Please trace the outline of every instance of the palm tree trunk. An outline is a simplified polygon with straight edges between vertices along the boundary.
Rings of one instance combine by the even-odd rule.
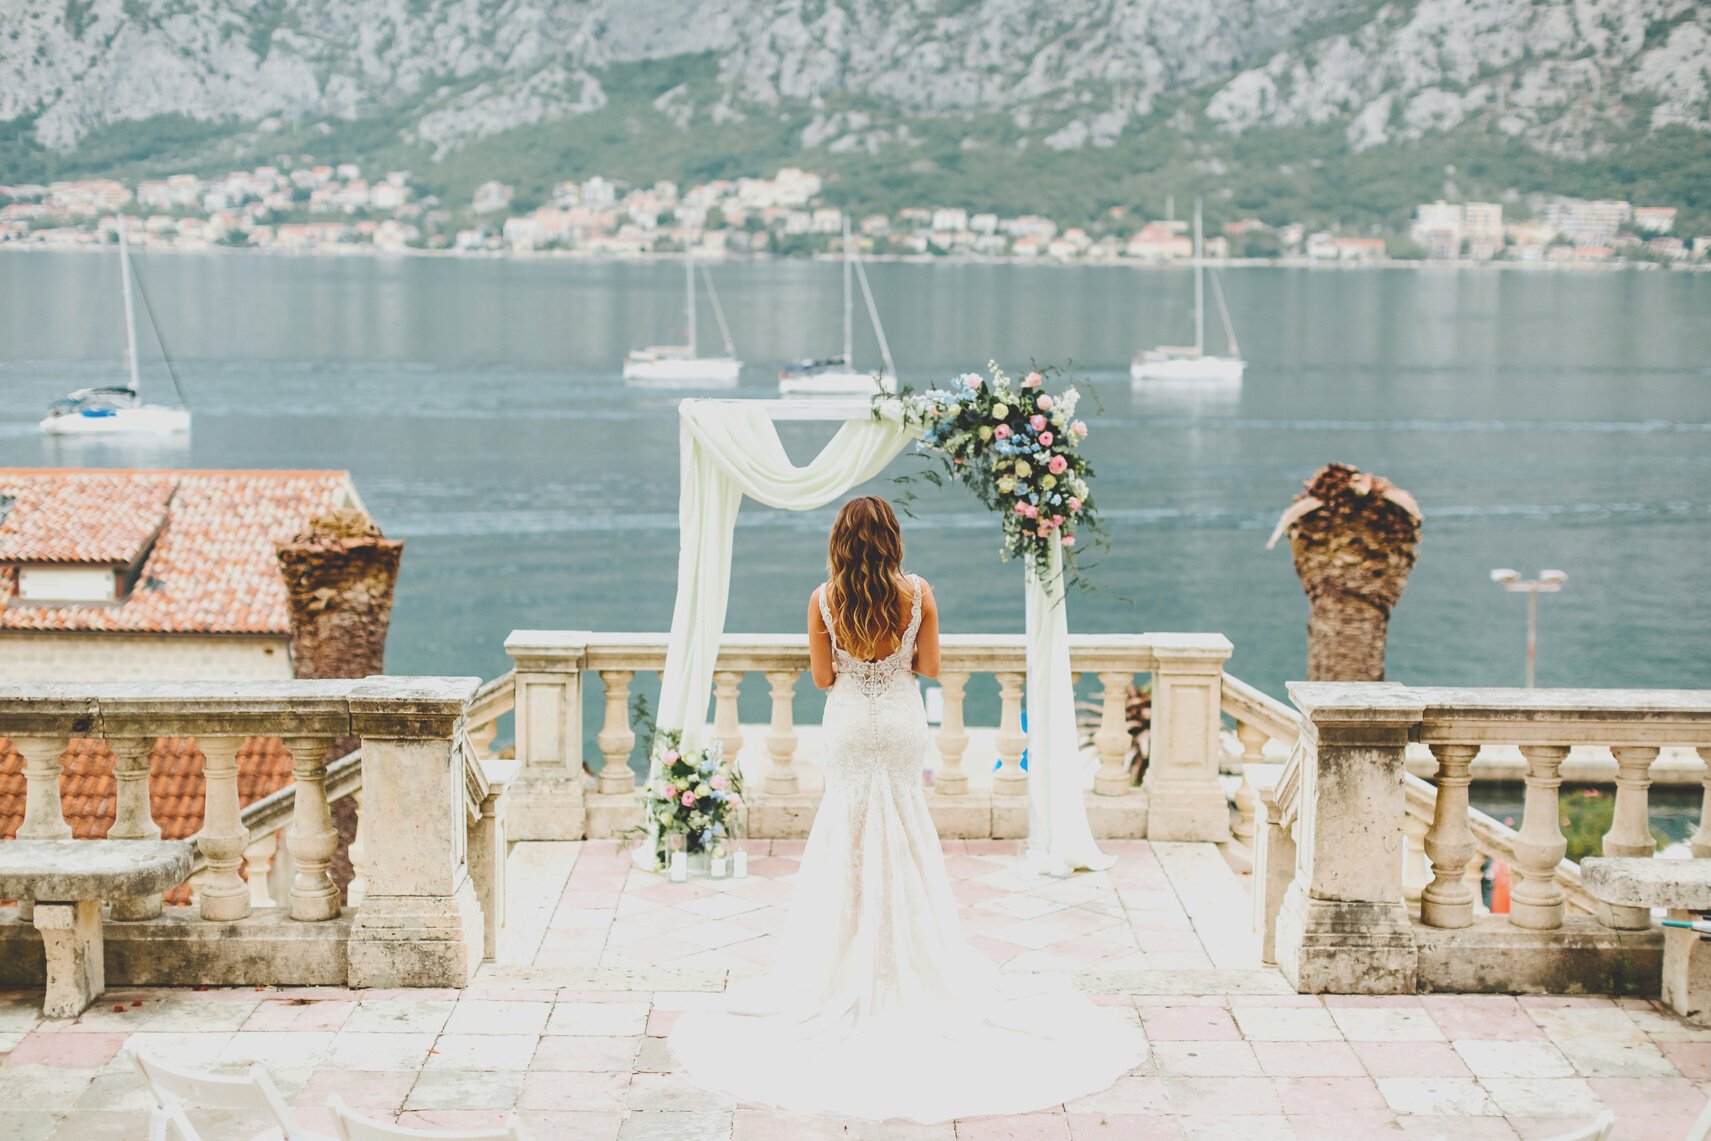
[[[1358,597],[1336,593],[1311,599],[1308,626],[1308,680],[1382,681],[1385,677],[1384,663],[1389,616],[1388,611]]]

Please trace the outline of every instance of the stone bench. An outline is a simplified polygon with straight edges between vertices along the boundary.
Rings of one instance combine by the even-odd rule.
[[[1695,912],[1711,912],[1711,859],[1588,858],[1580,862],[1583,887],[1602,902],[1613,906],[1668,909],[1671,918],[1690,920]],[[1702,943],[1696,931],[1666,927],[1662,973],[1661,997],[1672,1010],[1697,1023],[1711,1023],[1711,944]]]
[[[76,1018],[104,990],[104,954],[101,902],[108,899],[157,893],[182,884],[191,875],[191,844],[179,841],[107,840],[0,840],[0,898],[33,901],[33,922],[43,939],[47,982],[42,1014],[50,1018]]]

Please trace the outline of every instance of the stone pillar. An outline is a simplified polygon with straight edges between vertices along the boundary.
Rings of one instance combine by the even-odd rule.
[[[968,793],[968,778],[962,767],[968,741],[964,719],[964,700],[968,674],[960,671],[942,671],[938,680],[943,700],[943,711],[940,726],[935,738],[940,764],[934,780],[934,791],[944,796],[962,796]]]
[[[795,795],[799,790],[799,777],[793,766],[798,740],[794,727],[793,712],[794,690],[800,676],[799,670],[766,671],[771,701],[771,717],[766,743],[771,763],[764,782],[765,793],[780,796]]]
[[[739,722],[739,704],[740,690],[743,674],[735,671],[719,671],[714,674],[714,691],[715,712],[713,728],[714,735],[721,743],[723,757],[734,764],[741,753],[744,741]]]
[[[604,723],[596,740],[604,760],[598,779],[598,791],[604,795],[620,795],[633,792],[636,786],[634,774],[628,764],[637,739],[630,726],[629,713],[630,687],[635,672],[628,670],[601,670],[600,675],[604,688]]]
[[[468,836],[481,806],[470,806],[464,755],[455,740],[463,712],[479,686],[475,678],[373,678],[352,690],[349,704],[352,730],[362,738],[366,889],[349,938],[349,982],[352,987],[464,987],[480,963],[485,943],[483,915],[469,871]]]
[[[1101,720],[1094,737],[1094,744],[1099,757],[1099,766],[1094,783],[1094,793],[1104,796],[1123,796],[1132,790],[1128,767],[1128,753],[1131,743],[1127,715],[1127,699],[1134,675],[1122,672],[1100,672],[1098,676],[1101,683]]]
[[[512,840],[571,840],[584,838],[586,825],[583,773],[583,676],[590,633],[583,631],[519,631],[508,636],[504,647],[515,663],[515,735],[519,774],[511,788],[508,826]]]
[[[1430,747],[1438,763],[1433,821],[1425,840],[1425,850],[1432,863],[1432,880],[1421,896],[1421,917],[1424,924],[1441,928],[1466,928],[1473,923],[1474,894],[1467,881],[1466,869],[1478,852],[1468,821],[1470,769],[1479,751],[1479,745],[1434,743]]]
[[[1417,957],[1408,913],[1402,901],[1401,862],[1405,808],[1404,753],[1410,731],[1421,719],[1424,703],[1404,687],[1386,683],[1291,683],[1288,693],[1305,718],[1302,737],[1293,760],[1295,784],[1283,806],[1286,815],[1292,802],[1297,845],[1295,870],[1278,914],[1275,951],[1279,967],[1299,992],[1363,994],[1415,993]]]
[[[195,741],[204,758],[204,825],[195,840],[208,868],[198,890],[201,917],[211,921],[232,921],[247,918],[251,912],[251,893],[240,873],[249,837],[240,819],[237,755],[245,739],[233,736],[201,736]]]
[[[1149,796],[1148,838],[1158,840],[1227,842],[1230,838],[1229,808],[1218,780],[1220,752],[1222,667],[1232,651],[1230,640],[1218,634],[1149,634],[1154,656],[1150,753],[1143,785]]]
[[[20,736],[13,737],[14,748],[22,756],[24,777],[26,782],[24,817],[16,833],[18,839],[59,840],[72,838],[71,828],[64,818],[60,793],[61,758],[70,744],[67,738],[56,736]]]
[[[113,839],[159,840],[162,833],[152,817],[152,803],[149,788],[149,760],[158,739],[146,737],[109,737],[106,743],[115,760],[116,807],[115,820],[107,836]],[[115,898],[112,902],[112,918],[119,920],[139,920],[155,918],[162,913],[162,896],[157,893],[141,896]]]
[[[1005,796],[1024,796],[1027,792],[1027,774],[1021,767],[1022,754],[1027,748],[1027,737],[1021,725],[1025,680],[1023,673],[1005,672],[996,675],[1000,689],[1001,701],[1000,723],[996,739],[1000,765],[993,775],[993,794]]]

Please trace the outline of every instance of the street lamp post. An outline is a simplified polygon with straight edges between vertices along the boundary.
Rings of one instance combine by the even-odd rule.
[[[1528,689],[1535,687],[1536,659],[1536,630],[1537,598],[1539,593],[1560,591],[1567,578],[1566,572],[1558,570],[1543,570],[1537,579],[1530,580],[1522,579],[1516,570],[1498,567],[1490,572],[1491,579],[1511,592],[1526,592],[1528,596],[1526,683]]]

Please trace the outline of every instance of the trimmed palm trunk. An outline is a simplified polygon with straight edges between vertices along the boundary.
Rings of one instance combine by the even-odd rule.
[[[1386,480],[1335,462],[1317,472],[1283,515],[1268,544],[1268,550],[1285,533],[1289,538],[1296,569],[1310,603],[1308,630],[1308,680],[1382,681],[1389,619],[1416,561],[1421,525],[1420,509],[1411,495]]]

